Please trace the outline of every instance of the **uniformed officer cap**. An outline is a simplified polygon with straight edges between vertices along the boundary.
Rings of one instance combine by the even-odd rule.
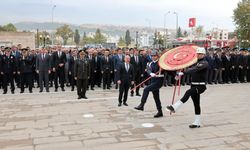
[[[20,50],[24,52],[30,50],[28,48],[24,48]]]
[[[86,53],[82,50],[80,50],[79,53],[79,55],[85,55]]]
[[[10,51],[12,49],[9,47],[5,47],[5,51]]]
[[[152,56],[158,55],[158,51],[157,50],[153,50],[151,53],[151,57]]]

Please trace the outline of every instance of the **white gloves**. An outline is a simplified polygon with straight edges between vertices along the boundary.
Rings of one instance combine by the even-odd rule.
[[[152,77],[155,77],[157,75],[154,73],[150,73],[151,78]]]
[[[178,77],[179,76],[183,76],[185,74],[182,72],[177,72]]]

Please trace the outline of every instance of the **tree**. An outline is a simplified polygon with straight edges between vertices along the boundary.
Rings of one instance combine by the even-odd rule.
[[[64,42],[64,46],[65,45],[67,44],[67,40],[71,37],[73,36],[73,32],[69,26],[70,25],[64,25],[62,26],[58,28],[57,27],[56,35],[57,35],[61,36]]]
[[[85,46],[83,45],[89,44],[93,44],[94,43],[94,39],[90,37],[87,37],[86,32],[84,32],[83,37],[80,43],[80,45]]]
[[[234,16],[233,16],[235,24],[236,24],[236,33],[238,33],[238,39],[242,42],[241,45],[243,47],[249,47],[250,45],[250,0],[241,0],[238,4],[236,9],[234,9]]]
[[[118,46],[121,47],[125,47],[126,46],[126,42],[125,41],[121,36],[118,42]]]
[[[74,43],[75,41],[76,45],[79,45],[80,41],[80,36],[79,31],[80,30],[76,29],[74,35]]]
[[[180,26],[177,31],[177,38],[183,37],[182,31]]]
[[[106,43],[106,39],[104,35],[103,36],[100,30],[101,29],[97,29],[95,34],[94,37],[94,42],[95,44],[99,44]]]
[[[131,43],[131,39],[130,32],[131,31],[127,30],[125,36],[125,41],[127,48]]]
[[[0,31],[13,32],[17,32],[17,30],[15,26],[11,23],[8,24],[3,26],[0,26]]]

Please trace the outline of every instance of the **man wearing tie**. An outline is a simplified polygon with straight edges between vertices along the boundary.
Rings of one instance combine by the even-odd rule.
[[[36,61],[36,70],[39,75],[39,79],[40,91],[38,92],[43,92],[43,86],[45,82],[46,92],[49,92],[49,74],[52,72],[50,71],[51,67],[50,57],[47,53],[47,50],[46,49],[42,49],[41,52],[41,54],[37,56]]]
[[[118,78],[117,72],[118,74],[118,70],[121,64],[123,64],[124,60],[124,57],[123,52],[121,48],[118,48],[117,51],[117,55],[115,55],[113,59],[114,61],[113,60],[114,64],[113,62],[114,68],[114,77],[115,75],[114,80],[116,84],[116,88],[115,86],[116,90],[118,87],[117,80],[118,82],[117,76]]]
[[[117,82],[119,85],[119,90],[118,107],[120,107],[122,103],[122,96],[123,98],[123,104],[126,106],[128,106],[127,101],[128,91],[131,84],[134,84],[134,69],[132,65],[130,63],[130,57],[131,56],[127,55],[125,57],[125,62],[121,64],[117,72]],[[123,96],[124,93],[124,98]]]
[[[139,51],[136,49],[134,49],[134,54],[132,58],[131,56],[131,64],[133,65],[135,77],[135,85],[138,85],[140,83],[141,79],[143,76],[143,70],[141,57],[139,55]],[[136,96],[141,96],[139,92],[140,87],[137,87],[136,90]],[[131,91],[131,96],[133,96],[134,92],[135,91]],[[131,88],[135,87],[134,86],[133,84]]]
[[[104,91],[107,87],[107,89],[110,89],[110,85],[111,81],[109,80],[112,78],[110,78],[113,68],[113,64],[111,58],[109,56],[109,50],[105,50],[104,55],[101,60],[101,70],[103,78],[103,87]]]
[[[57,92],[58,86],[58,79],[59,77],[60,86],[62,91],[65,91],[64,87],[65,77],[65,68],[66,58],[66,54],[61,50],[61,46],[59,46],[57,52],[54,52],[53,57],[53,72],[55,72],[54,76],[55,88],[55,92]]]

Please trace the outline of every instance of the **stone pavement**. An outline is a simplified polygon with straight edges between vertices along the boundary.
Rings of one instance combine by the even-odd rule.
[[[36,91],[32,94],[16,94],[0,95],[0,149],[5,150],[104,150],[162,150],[169,149],[173,150],[178,149],[209,150],[245,150],[250,149],[250,113],[249,109],[250,103],[250,83],[244,84],[214,85],[208,87],[207,91],[201,96],[202,114],[202,127],[198,129],[189,129],[188,126],[194,120],[194,112],[191,99],[175,114],[171,115],[164,109],[164,118],[154,119],[153,116],[156,112],[155,105],[151,93],[143,112],[134,110],[133,107],[138,105],[140,101],[140,97],[129,97],[128,106],[117,107],[117,102],[118,90],[103,91],[102,89],[87,92],[88,100],[77,100],[76,92],[70,92],[68,88],[66,92],[50,93],[39,93]],[[161,89],[161,100],[164,107],[171,102],[173,87],[165,87]],[[143,128],[142,123],[151,123],[155,126],[151,128]],[[181,95],[183,95],[185,90],[190,87],[186,86],[181,88]]]

